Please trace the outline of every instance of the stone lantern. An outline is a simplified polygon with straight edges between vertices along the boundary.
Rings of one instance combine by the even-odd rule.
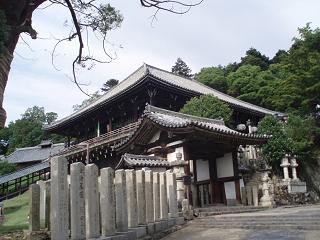
[[[297,177],[297,173],[296,169],[298,166],[296,158],[296,156],[295,156],[291,158],[290,162],[290,166],[292,170],[292,177],[294,181],[299,181],[299,178]]]
[[[184,167],[189,163],[183,160],[182,159],[182,153],[180,152],[176,152],[176,160],[171,162],[170,161],[170,165],[173,169],[173,171],[176,175],[177,187],[177,197],[179,205],[180,207],[182,201],[185,197],[185,187],[183,183],[183,176],[185,176],[185,172]]]
[[[288,160],[289,156],[287,153],[284,158],[283,158],[280,166],[283,168],[284,178],[283,180],[286,181],[290,181],[290,180],[288,169],[289,165],[290,167],[289,158]]]
[[[271,207],[273,205],[272,202],[271,197],[269,193],[269,185],[268,180],[269,182],[269,176],[268,169],[265,169],[262,173],[262,179],[261,177],[262,183],[262,187],[263,195],[260,199],[260,206],[267,207]]]

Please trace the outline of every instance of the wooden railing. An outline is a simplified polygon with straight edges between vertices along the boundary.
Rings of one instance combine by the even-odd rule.
[[[131,135],[137,129],[141,122],[141,120],[137,120],[139,121],[132,123],[125,126],[109,132],[101,135],[98,137],[93,138],[79,143],[79,144],[72,146],[54,155],[61,155],[68,156],[78,152],[81,152],[86,150],[86,146],[89,145],[89,148],[97,147],[98,146],[106,143],[111,144],[127,137]]]

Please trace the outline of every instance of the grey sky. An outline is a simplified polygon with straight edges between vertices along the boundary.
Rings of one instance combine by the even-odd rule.
[[[292,38],[297,35],[297,28],[304,26],[308,22],[312,22],[312,27],[320,27],[320,1],[314,0],[205,0],[202,5],[195,7],[188,13],[184,15],[177,15],[161,12],[157,15],[158,20],[151,26],[149,17],[153,14],[153,10],[142,8],[137,0],[110,0],[111,4],[121,11],[124,17],[124,21],[120,29],[110,32],[107,37],[110,42],[109,49],[117,52],[117,59],[109,64],[98,65],[89,71],[81,70],[79,79],[83,82],[90,84],[85,90],[91,93],[99,89],[106,80],[112,78],[122,80],[145,62],[169,71],[178,57],[182,58],[195,73],[203,67],[227,64],[239,60],[250,47],[254,47],[271,58],[280,49],[288,49],[292,42]],[[60,7],[51,7],[36,12],[33,21],[34,28],[38,31],[39,37],[45,39],[30,40],[28,36],[23,37],[30,44],[31,50],[21,40],[17,48],[5,94],[4,106],[7,112],[8,118],[7,123],[18,118],[29,107],[36,105],[45,107],[46,111],[58,112],[60,118],[72,113],[72,106],[82,101],[86,96],[82,94],[70,80],[71,72],[71,64],[78,46],[76,41],[62,45],[56,51],[55,64],[60,71],[55,70],[51,63],[51,53],[55,43],[54,38],[62,37],[68,32],[68,28],[64,27],[64,23],[68,16],[68,12]],[[92,37],[90,51],[102,57],[99,42]]]

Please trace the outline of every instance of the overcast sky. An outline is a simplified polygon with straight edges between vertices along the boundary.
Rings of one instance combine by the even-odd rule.
[[[199,6],[192,8],[186,15],[176,15],[160,11],[152,27],[150,17],[155,11],[141,7],[138,0],[110,0],[111,4],[122,12],[124,19],[121,28],[108,33],[108,48],[110,52],[116,51],[117,57],[111,64],[98,65],[89,71],[81,70],[79,80],[90,85],[83,88],[90,93],[99,89],[105,81],[111,78],[122,80],[145,62],[157,67],[169,70],[178,57],[182,58],[195,74],[203,67],[222,65],[237,61],[241,58],[250,47],[254,47],[267,56],[272,57],[280,49],[288,49],[292,43],[292,38],[297,35],[297,28],[305,26],[306,22],[312,22],[312,28],[320,27],[320,0],[206,0]],[[60,7],[51,7],[34,13],[33,24],[38,33],[40,39],[30,40],[28,36],[23,36],[24,40],[29,43],[29,47],[21,40],[17,46],[5,94],[4,105],[8,117],[7,122],[18,119],[27,108],[35,105],[45,107],[45,112],[54,111],[62,118],[72,113],[72,106],[79,103],[87,97],[70,81],[71,73],[71,64],[75,56],[78,46],[76,41],[63,44],[57,49],[54,62],[59,71],[54,68],[51,62],[51,53],[57,38],[61,38],[69,32],[70,19],[67,10]],[[100,43],[95,37],[90,40],[90,51],[102,57]]]

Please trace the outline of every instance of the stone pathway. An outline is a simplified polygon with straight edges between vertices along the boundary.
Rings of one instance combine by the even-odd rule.
[[[307,206],[287,208],[280,207],[282,208],[271,209],[260,212],[233,214],[228,214],[215,216],[203,217],[189,222],[185,228],[166,237],[165,240],[200,240],[204,239],[223,240],[320,240],[320,205],[310,205],[312,206]]]

